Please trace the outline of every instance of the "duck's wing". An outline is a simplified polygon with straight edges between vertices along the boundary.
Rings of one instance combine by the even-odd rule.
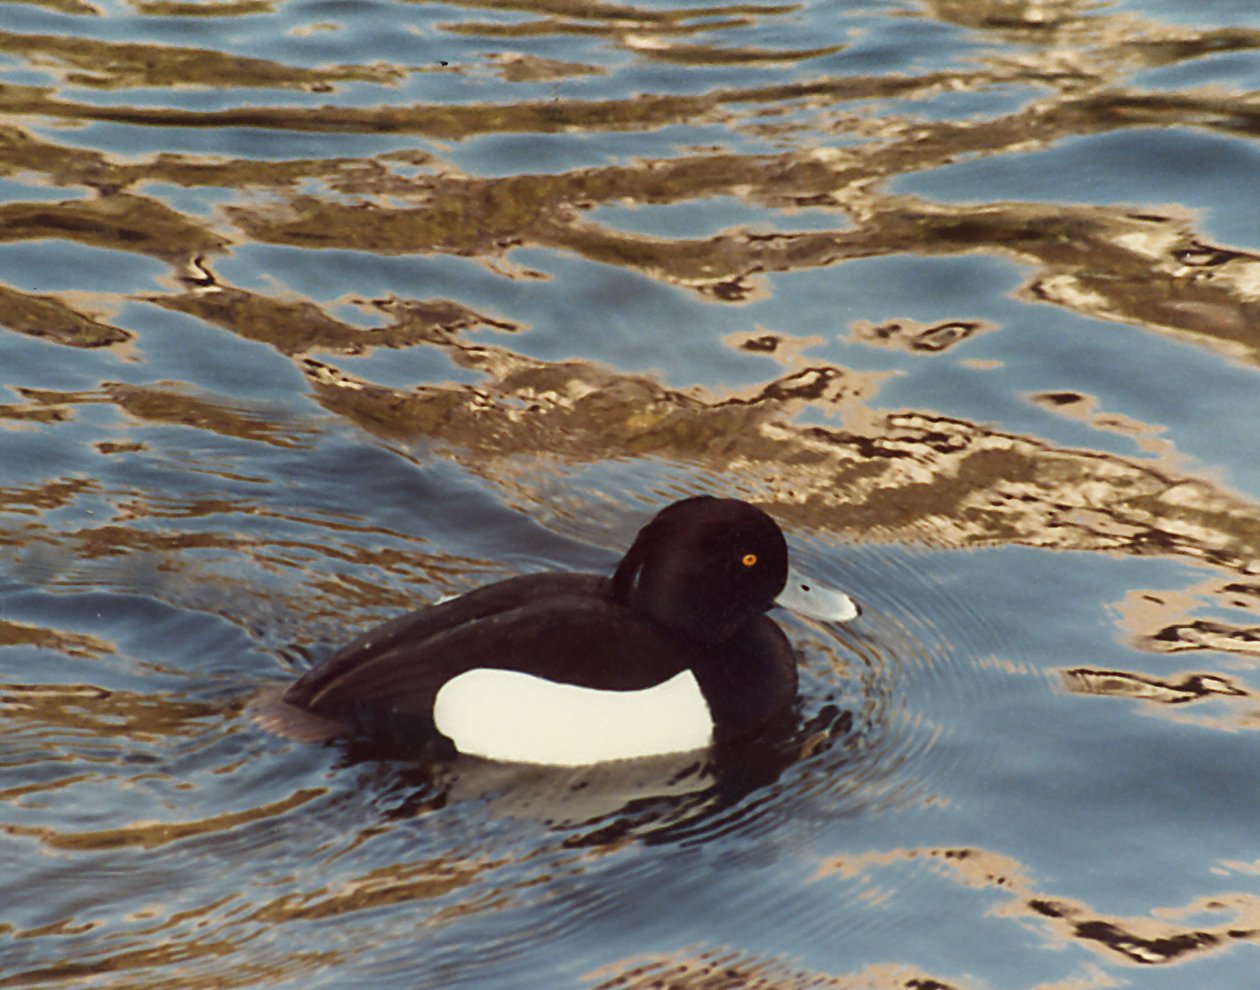
[[[540,600],[572,596],[597,601],[606,598],[609,581],[596,575],[578,574],[534,574],[520,576],[485,586],[451,600],[403,615],[372,628],[333,653],[284,692],[283,698],[287,703],[317,711],[321,699],[363,676],[360,670],[420,656],[428,642],[447,633],[496,615],[508,613]],[[432,675],[440,678],[454,676],[461,669],[442,670],[435,663]]]
[[[667,680],[685,666],[685,657],[670,635],[599,593],[607,582],[597,577],[580,582],[550,582],[544,595],[539,582],[529,582],[527,597],[520,588],[492,586],[445,604],[393,620],[353,641],[291,687],[284,695],[281,704],[317,718],[316,729],[339,726],[318,738],[354,733],[376,736],[422,736],[432,731],[432,703],[442,685],[462,672],[485,667],[520,671],[564,683],[615,690],[637,690]],[[308,721],[296,715],[291,720],[306,730]],[[577,578],[581,575],[544,575],[548,578]]]

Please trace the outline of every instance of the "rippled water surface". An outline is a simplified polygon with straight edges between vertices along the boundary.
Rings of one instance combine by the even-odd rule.
[[[962,988],[1246,987],[1260,970],[1260,849],[1255,778],[1260,762],[1260,477],[1255,421],[1260,384],[1260,14],[1251,2],[925,0],[698,5],[541,0],[332,4],[278,0],[34,0],[0,5],[0,986],[128,987]],[[857,594],[865,614],[844,629],[782,616],[801,661],[801,728],[790,747],[722,768],[688,756],[569,772],[460,762],[433,770],[268,736],[245,708],[378,620],[490,580],[538,569],[605,571],[660,504],[700,491],[755,500],[780,520],[799,563]]]

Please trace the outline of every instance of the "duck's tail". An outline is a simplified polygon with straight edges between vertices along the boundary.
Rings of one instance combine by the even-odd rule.
[[[308,743],[321,742],[348,735],[351,731],[345,724],[335,719],[313,713],[286,702],[283,697],[287,689],[287,685],[269,687],[254,697],[246,706],[246,713],[255,724],[275,735],[295,741]]]

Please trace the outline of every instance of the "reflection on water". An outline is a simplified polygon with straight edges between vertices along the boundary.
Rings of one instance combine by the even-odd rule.
[[[1181,957],[1227,949],[1231,940],[1254,939],[1258,933],[1254,928],[1238,928],[1239,924],[1253,924],[1260,901],[1251,896],[1200,902],[1179,910],[1160,909],[1158,919],[1105,917],[1083,904],[1045,897],[1033,891],[1018,862],[995,853],[965,848],[903,849],[825,864],[820,875],[835,873],[848,879],[868,876],[872,871],[898,863],[928,860],[949,880],[965,887],[998,890],[1003,896],[1002,916],[1052,919],[1050,929],[1060,941],[1075,940],[1105,956],[1111,952],[1135,964],[1156,964],[1180,961]],[[1176,917],[1229,916],[1213,925],[1188,927],[1175,921]]]
[[[668,5],[540,0],[319,6],[271,1],[46,0],[7,6],[0,29],[0,629],[0,844],[13,894],[0,914],[0,986],[965,987],[1239,986],[1253,972],[1259,890],[1247,780],[1257,760],[1258,476],[1250,414],[1258,367],[1253,183],[1260,20],[1148,1]],[[461,761],[431,769],[271,737],[254,726],[245,705],[377,620],[530,569],[605,570],[659,504],[700,491],[761,503],[783,523],[796,558],[863,600],[863,620],[841,630],[782,615],[801,660],[800,725],[787,743],[717,762],[689,757],[571,773]]]

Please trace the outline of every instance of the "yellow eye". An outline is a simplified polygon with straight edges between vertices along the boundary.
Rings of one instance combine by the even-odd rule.
[[[746,553],[741,559],[742,566],[751,567],[757,563],[758,559],[757,555],[753,553]]]

